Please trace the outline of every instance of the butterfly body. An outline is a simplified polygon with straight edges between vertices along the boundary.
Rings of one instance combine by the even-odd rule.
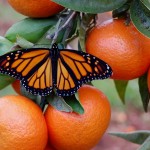
[[[112,73],[112,71],[108,64],[92,55],[80,51],[65,49],[58,49],[57,45],[54,43],[51,49],[47,48],[33,48],[20,50],[8,53],[0,57],[0,73],[7,74],[17,79],[21,80],[21,82],[26,89],[26,90],[35,95],[39,95],[44,96],[49,95],[55,88],[57,95],[62,96],[68,96],[74,94],[82,84],[91,81],[95,79],[104,79],[110,77]]]

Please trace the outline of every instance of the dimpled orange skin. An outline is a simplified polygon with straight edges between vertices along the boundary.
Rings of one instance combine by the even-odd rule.
[[[9,4],[18,12],[26,16],[37,18],[49,17],[50,16],[54,15],[58,13],[64,9],[64,7],[61,7],[63,6],[57,4],[50,0],[8,0]]]
[[[48,138],[46,123],[42,112],[40,108],[34,103],[30,100],[25,97],[17,95],[18,96],[11,95],[9,96],[5,96],[0,98],[0,150],[43,150],[46,146]]]
[[[128,26],[124,25],[124,20],[116,20],[110,19],[97,26],[88,34],[86,42],[86,48],[87,52],[96,56],[108,63],[112,68],[113,72],[113,76],[112,77],[113,79],[128,80],[133,79],[139,77],[144,74],[147,70],[149,65],[149,60],[148,56],[145,55],[145,52],[143,46],[144,42],[140,39],[141,34],[136,30],[132,23]]]
[[[106,131],[108,127],[111,115],[111,111],[109,102],[105,95],[100,91],[94,87],[87,85],[83,85],[79,90],[79,98],[81,103],[84,108],[85,112],[81,115],[76,113],[69,113],[61,112],[57,110],[50,106],[49,105],[45,113],[45,118],[47,123],[49,136],[49,141],[53,147],[54,147],[58,150],[89,150],[96,145]]]

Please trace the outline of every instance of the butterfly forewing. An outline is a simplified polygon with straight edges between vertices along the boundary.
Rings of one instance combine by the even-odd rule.
[[[0,57],[0,72],[11,76],[21,80],[22,84],[25,86],[26,90],[34,94],[45,95],[49,94],[51,92],[52,86],[52,72],[51,61],[50,56],[49,58],[50,53],[49,49],[37,49],[33,48],[35,49],[21,50],[6,54]]]
[[[79,87],[84,83],[88,82],[95,79],[103,79],[107,78],[111,76],[112,72],[111,68],[103,61],[99,59],[94,56],[83,52],[72,50],[60,50],[60,57],[58,62],[57,73],[57,83],[56,87],[58,95],[62,96],[66,96],[71,95],[76,92]]]
[[[26,88],[29,88],[29,92],[31,89],[31,93],[36,94],[43,95],[41,96],[48,95],[52,90],[52,71],[51,60],[48,56],[47,58],[43,64],[35,71],[34,72],[32,76],[26,80],[22,81],[25,87],[28,82],[28,87]]]

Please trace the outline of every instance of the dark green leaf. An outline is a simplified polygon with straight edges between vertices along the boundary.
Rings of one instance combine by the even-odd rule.
[[[150,150],[150,135],[140,147],[138,150]]]
[[[139,0],[147,7],[150,11],[150,1],[148,0]]]
[[[73,10],[78,11],[89,13],[96,14],[96,13],[100,13],[113,10],[120,7],[121,6],[126,2],[128,1],[126,0],[115,0],[117,1],[107,0],[108,1],[104,0],[81,0],[83,1],[79,0],[52,0],[55,2]]]
[[[95,15],[87,14],[83,14],[82,18],[80,21],[79,19],[77,25],[79,36],[79,40],[80,46],[83,52],[84,51],[85,52],[86,51],[85,48],[85,44],[87,31],[91,29],[94,25],[95,21],[94,23],[95,17]],[[90,23],[92,22],[92,24]],[[90,25],[91,24],[91,27]]]
[[[21,94],[30,99],[34,101],[36,101],[37,97],[37,95],[34,95],[27,91],[24,86],[20,83],[20,90]],[[38,104],[38,103],[37,102],[37,104]]]
[[[9,29],[6,33],[5,37],[10,40],[10,41],[15,42],[18,35],[24,38],[29,41],[34,43],[38,41],[48,30],[51,26],[55,25],[57,21],[57,18],[55,17],[50,17],[52,18],[42,19],[35,19],[27,18],[15,24],[11,27]]]
[[[86,29],[84,28],[82,27],[84,26],[78,25],[79,38],[79,42],[81,50],[85,52],[86,51],[85,48],[85,41],[86,33]]]
[[[141,131],[129,132],[131,133],[117,132],[110,132],[109,134],[119,137],[120,137],[126,140],[137,144],[141,144],[145,142],[144,141],[150,136],[150,131],[146,130],[139,130]]]
[[[64,42],[62,43],[67,42],[68,43],[69,42],[76,38],[78,34],[77,35],[77,31],[78,27],[77,29],[78,16],[74,16],[76,17],[73,17],[65,29],[65,33],[63,39]]]
[[[62,97],[54,96],[48,96],[47,99],[48,103],[56,109],[60,111],[68,112],[72,112],[73,110],[72,109],[65,101]]]
[[[125,94],[128,83],[128,81],[123,80],[125,81],[118,80],[114,80],[114,81],[118,94],[120,97],[123,103],[125,103]]]
[[[1,90],[13,82],[15,79],[7,75],[0,74],[0,90]]]
[[[121,7],[117,9],[116,9],[112,12],[113,18],[120,17],[126,17],[126,13],[130,7],[131,6],[127,3],[125,4]]]
[[[76,95],[71,95],[73,96],[69,96],[64,98],[67,104],[71,106],[74,112],[81,114],[85,113],[84,112],[84,109],[81,104],[79,100],[74,96]]]
[[[10,51],[10,50],[13,45],[13,43],[12,43],[7,39],[1,36],[0,37],[0,55],[2,55]]]
[[[145,35],[149,37],[150,37],[150,10],[138,0],[134,0],[132,4],[131,5],[130,11],[131,15],[131,19],[133,23],[140,32]]]
[[[139,84],[139,89],[142,100],[143,106],[145,111],[147,112],[148,105],[150,97],[150,96],[147,83],[147,73],[145,74],[139,78],[138,82]]]

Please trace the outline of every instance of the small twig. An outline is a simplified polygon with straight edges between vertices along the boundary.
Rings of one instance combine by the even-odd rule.
[[[55,32],[52,42],[52,44],[55,43],[56,40],[58,36],[60,31],[67,27],[67,26],[72,19],[76,14],[76,13],[77,12],[73,11],[70,16],[69,16],[67,20],[65,20],[65,23]]]
[[[73,23],[72,20],[69,24],[68,22],[68,25],[65,31],[62,41],[62,42],[64,45],[67,38],[68,38],[70,33],[72,30]]]

